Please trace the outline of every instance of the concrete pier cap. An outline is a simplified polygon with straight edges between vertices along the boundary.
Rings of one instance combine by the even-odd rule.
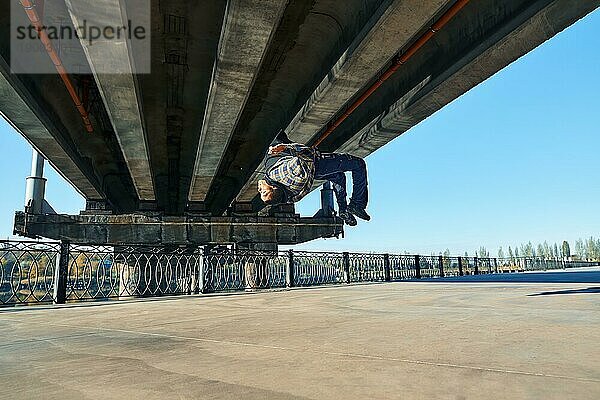
[[[338,237],[343,234],[343,221],[337,217],[302,217],[298,215],[278,216],[225,216],[221,217],[201,216],[187,216],[179,217],[156,215],[129,214],[125,215],[86,214],[78,215],[38,214],[19,212],[15,213],[14,234],[34,238],[42,237],[57,240],[66,240],[72,243],[89,244],[134,244],[158,246],[173,245],[237,244],[253,246],[293,245],[320,238]]]

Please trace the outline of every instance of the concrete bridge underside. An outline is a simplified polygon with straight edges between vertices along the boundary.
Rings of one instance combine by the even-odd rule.
[[[253,218],[259,210],[255,188],[259,166],[279,129],[285,129],[292,140],[311,144],[402,54],[457,2],[442,0],[301,0],[218,0],[203,2],[150,0],[152,37],[151,74],[72,75],[78,90],[86,92],[94,133],[87,133],[79,114],[58,75],[18,75],[10,73],[10,7],[20,7],[18,0],[0,3],[0,109],[4,117],[87,199],[87,214],[136,215],[184,220],[194,217],[215,218],[238,216]],[[364,158],[484,80],[600,6],[600,0],[478,0],[468,3],[319,145],[321,151],[344,151]],[[90,49],[84,41],[80,44],[92,71],[108,59],[133,71],[129,56],[136,49],[102,47]],[[71,0],[64,4],[74,22],[93,16],[99,1]],[[128,10],[126,0],[103,0],[104,10]],[[37,229],[35,235],[53,237],[53,229]],[[341,224],[333,217],[324,223]],[[300,218],[291,211],[285,217]],[[321,236],[331,235],[329,227]]]

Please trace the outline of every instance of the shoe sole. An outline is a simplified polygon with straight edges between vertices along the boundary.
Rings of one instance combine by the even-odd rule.
[[[345,225],[351,226],[355,226],[357,225],[357,221],[356,220],[352,221],[349,221],[351,222],[342,219]]]
[[[351,226],[355,226],[357,225],[357,221],[355,219],[352,221],[346,221],[344,218],[340,217],[343,221],[345,225]]]
[[[349,212],[356,217],[360,218],[361,219],[366,221],[370,221],[371,217],[369,216],[366,217],[359,215],[354,210],[349,207],[348,209],[348,213]]]

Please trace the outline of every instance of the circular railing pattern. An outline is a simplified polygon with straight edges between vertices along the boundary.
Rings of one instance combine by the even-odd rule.
[[[0,242],[0,304],[34,303],[51,302],[53,298],[55,264],[60,245],[52,242]]]
[[[58,261],[62,254],[67,254],[65,270],[60,276],[66,276],[66,292],[64,296],[67,301],[136,297],[162,296],[205,292],[264,289],[291,286],[308,286],[354,282],[396,281],[464,275],[530,271],[597,265],[596,263],[537,258],[512,258],[502,259],[490,258],[381,254],[292,251],[242,251],[231,246],[208,247],[88,246],[70,244],[61,250],[61,244],[54,242],[0,241],[0,305],[53,302],[54,298],[58,265],[65,265],[64,261]],[[288,282],[290,271],[294,282]]]
[[[309,286],[340,283],[344,281],[343,259],[342,254],[336,253],[322,253],[300,252],[293,252],[294,286]]]

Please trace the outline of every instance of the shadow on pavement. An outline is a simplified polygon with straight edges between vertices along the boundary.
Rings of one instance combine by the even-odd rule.
[[[574,294],[576,294],[600,293],[600,287],[588,287],[590,288],[574,289],[566,290],[552,291],[544,292],[533,294],[527,295],[530,297],[550,295]]]
[[[450,277],[444,278],[424,279],[421,281],[444,283],[476,283],[480,282],[501,283],[593,283],[600,283],[600,269],[595,269],[586,271],[570,271],[548,272],[523,273],[501,274],[477,275]]]

